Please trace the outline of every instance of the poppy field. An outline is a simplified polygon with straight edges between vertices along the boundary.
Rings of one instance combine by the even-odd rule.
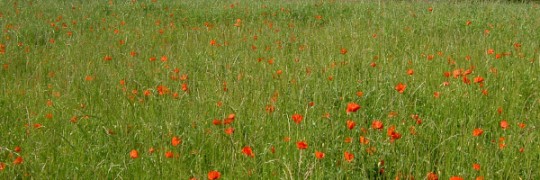
[[[540,173],[540,8],[540,4],[501,2],[299,0],[259,1],[228,0],[174,1],[155,0],[95,1],[8,0],[0,5],[0,179],[7,179],[337,179],[540,179]]]

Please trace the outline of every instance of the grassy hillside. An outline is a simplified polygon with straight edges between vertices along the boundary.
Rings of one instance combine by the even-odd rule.
[[[539,179],[540,146],[538,126],[540,122],[540,6],[534,3],[480,2],[308,1],[145,1],[30,1],[9,1],[0,5],[0,176],[4,179],[24,178],[175,179],[335,179],[422,179],[437,178]]]

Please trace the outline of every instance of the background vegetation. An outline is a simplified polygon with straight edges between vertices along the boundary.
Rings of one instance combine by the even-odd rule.
[[[434,174],[443,180],[452,177],[498,179],[539,179],[540,148],[538,125],[540,121],[540,80],[540,6],[533,3],[481,2],[373,1],[144,1],[45,1],[9,1],[0,4],[0,147],[0,176],[6,179],[25,178],[128,178],[207,179],[212,170],[218,171],[222,179],[341,179],[430,178]],[[297,146],[299,142],[308,144],[305,150]],[[354,112],[353,105],[357,104],[362,107]]]

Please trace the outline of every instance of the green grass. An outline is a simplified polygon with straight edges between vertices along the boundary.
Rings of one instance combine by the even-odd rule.
[[[425,179],[431,171],[444,180],[456,175],[470,180],[482,175],[487,179],[539,179],[540,146],[538,126],[540,122],[540,6],[533,3],[481,2],[301,1],[159,1],[115,2],[51,1],[8,1],[0,5],[0,108],[0,175],[1,179],[52,178],[101,179],[124,178],[206,179],[210,171],[219,170],[222,179],[392,179],[396,177]],[[236,116],[232,124],[214,126],[213,119],[224,120],[230,113]],[[392,142],[386,132],[393,124],[402,137]],[[346,114],[347,104],[353,102],[363,107],[356,112]],[[371,125],[375,119],[384,123],[384,130],[374,130]],[[445,78],[445,74],[461,70],[471,74]],[[253,158],[241,153],[244,146],[250,146],[255,154]],[[296,125],[291,117],[295,113],[303,116],[302,122]],[[308,148],[300,151],[295,144],[300,141],[307,142]],[[179,146],[172,146],[171,139],[176,136],[183,140]],[[407,85],[403,93],[396,92],[398,82]],[[344,151],[355,155],[351,162],[345,161]],[[349,131],[346,120],[354,120],[357,126]],[[315,151],[325,152],[325,157],[319,160],[314,157]],[[472,131],[478,127],[485,131],[476,138]],[[129,158],[131,149],[139,152],[139,158]],[[511,125],[506,130],[499,126],[504,119]],[[368,145],[359,143],[360,135],[370,140]],[[235,131],[231,136],[223,131],[231,126]],[[168,90],[159,95],[158,86],[165,86]],[[473,162],[482,165],[479,171],[473,169]],[[423,123],[418,123],[410,115],[418,115]],[[473,82],[476,77],[484,77],[483,83]],[[14,162],[17,157],[23,157],[21,165]],[[175,155],[172,159],[164,155],[169,151]],[[235,27],[237,19],[241,19],[241,26]],[[406,74],[409,69],[415,70],[413,75]],[[269,106],[275,107],[273,112],[266,111]],[[353,142],[345,143],[348,136]]]

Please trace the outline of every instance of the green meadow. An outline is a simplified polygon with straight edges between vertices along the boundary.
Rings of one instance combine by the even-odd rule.
[[[540,179],[540,5],[536,3],[465,1],[430,1],[266,0],[246,1],[212,0],[190,1],[140,0],[125,1],[7,0],[0,4],[0,179],[331,179]]]

